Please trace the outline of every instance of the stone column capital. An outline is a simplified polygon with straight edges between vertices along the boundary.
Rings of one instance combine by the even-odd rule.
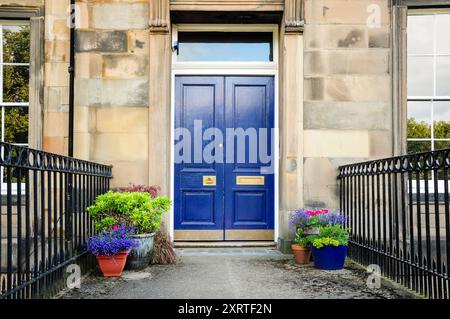
[[[284,15],[285,33],[303,33],[304,28],[304,24],[305,0],[285,0],[285,10]]]
[[[164,34],[169,33],[170,27],[170,5],[169,0],[149,0],[149,21],[150,33],[159,34]]]

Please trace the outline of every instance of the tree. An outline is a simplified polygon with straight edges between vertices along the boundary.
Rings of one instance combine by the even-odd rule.
[[[408,138],[423,139],[431,139],[431,128],[430,124],[423,121],[419,122],[414,118],[409,118],[407,125],[408,134]],[[450,118],[449,121],[435,121],[434,126],[434,137],[440,139],[450,139]],[[408,141],[408,153],[426,152],[431,150],[431,141]],[[446,141],[435,141],[435,149],[450,148],[450,142]]]

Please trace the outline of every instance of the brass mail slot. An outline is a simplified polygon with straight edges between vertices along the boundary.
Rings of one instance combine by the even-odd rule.
[[[204,176],[203,179],[203,186],[216,186],[216,176]]]
[[[237,185],[250,186],[264,186],[265,184],[265,177],[263,176],[237,176],[237,180],[236,183]]]

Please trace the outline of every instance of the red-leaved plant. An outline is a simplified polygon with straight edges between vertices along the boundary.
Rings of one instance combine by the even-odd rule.
[[[151,186],[149,186],[134,184],[130,183],[128,187],[118,188],[114,190],[117,192],[139,192],[148,193],[152,198],[156,198],[158,195],[160,191],[160,187],[155,185]]]

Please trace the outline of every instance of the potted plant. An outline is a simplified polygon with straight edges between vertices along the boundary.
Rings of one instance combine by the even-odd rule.
[[[298,228],[296,232],[296,237],[295,235],[294,243],[291,248],[293,252],[296,263],[301,265],[310,263],[311,258],[311,247],[310,245],[315,236],[313,235],[308,235],[304,234],[303,228]]]
[[[89,238],[87,244],[87,251],[96,256],[99,265],[102,272],[105,277],[120,277],[124,268],[128,256],[132,248],[136,247],[137,243],[131,238],[136,229],[125,226],[115,226],[114,228],[100,233],[100,235]]]
[[[315,210],[306,210],[300,209],[290,214],[290,227],[295,233],[294,245],[290,246],[293,252],[297,263],[307,263],[310,259],[310,246],[314,240],[318,238],[322,228],[326,226],[339,225],[344,226],[347,220],[345,216],[341,215],[338,211],[331,212],[327,209]]]
[[[329,224],[320,228],[319,235],[312,242],[312,251],[315,267],[324,270],[339,270],[344,268],[348,245],[349,237],[349,231],[341,226],[342,225],[329,223]]]
[[[149,197],[147,193],[130,193],[133,194],[141,194],[138,196],[147,195],[149,201],[144,205],[138,209],[134,210],[131,216],[131,224],[135,227],[137,227],[137,232],[132,237],[138,241],[139,247],[133,249],[130,254],[127,264],[127,269],[141,269],[147,267],[150,263],[154,245],[154,238],[156,233],[160,228],[163,214],[169,211],[172,202],[166,197],[159,197],[153,198]]]
[[[94,205],[88,208],[88,212],[94,221],[95,227],[101,231],[109,229],[115,225],[120,224],[130,226],[136,228],[136,233],[131,237],[138,242],[138,246],[134,247],[131,251],[129,255],[126,268],[135,270],[144,268],[149,265],[154,243],[154,234],[160,229],[162,217],[170,208],[172,202],[166,197],[152,197],[146,192],[125,192],[121,193],[115,192],[109,192],[97,197]]]

